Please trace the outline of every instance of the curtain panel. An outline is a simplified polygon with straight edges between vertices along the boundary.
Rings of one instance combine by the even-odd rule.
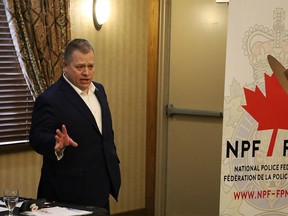
[[[69,8],[70,4],[68,0],[3,0],[5,5],[5,9],[7,16],[11,33],[21,67],[24,75],[33,95],[36,97],[48,87],[56,81],[62,73],[62,68],[61,64],[63,57],[64,50],[71,38]]]

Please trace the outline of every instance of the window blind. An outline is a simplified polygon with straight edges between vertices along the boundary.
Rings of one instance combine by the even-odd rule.
[[[0,7],[0,146],[15,144],[28,144],[28,139],[31,122],[32,112],[34,100],[21,70],[20,66],[12,39],[7,19],[3,2],[1,0]]]

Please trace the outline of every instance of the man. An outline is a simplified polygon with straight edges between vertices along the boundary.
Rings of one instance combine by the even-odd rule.
[[[51,86],[36,99],[33,111],[30,135],[30,144],[34,150],[43,156],[43,163],[37,197],[46,199],[52,201],[81,205],[89,205],[103,207],[109,211],[109,193],[117,200],[121,181],[120,177],[119,160],[115,148],[111,116],[105,92],[102,85],[92,81],[94,72],[94,50],[91,44],[85,39],[75,39],[68,44],[64,54],[63,74],[58,81]]]

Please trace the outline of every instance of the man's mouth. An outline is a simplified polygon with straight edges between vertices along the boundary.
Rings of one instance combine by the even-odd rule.
[[[81,79],[81,81],[80,79],[81,83],[85,84],[90,83],[90,79]]]

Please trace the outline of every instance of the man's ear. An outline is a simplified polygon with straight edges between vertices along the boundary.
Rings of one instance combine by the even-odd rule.
[[[61,65],[63,68],[67,66],[67,64],[65,60],[63,59],[61,63]]]

